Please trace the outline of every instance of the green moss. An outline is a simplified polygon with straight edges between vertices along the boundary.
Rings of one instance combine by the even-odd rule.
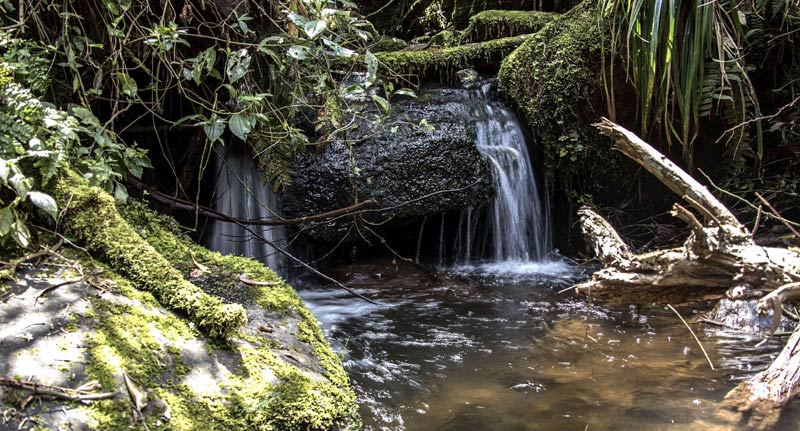
[[[395,74],[408,75],[416,75],[421,78],[438,79],[445,81],[453,81],[456,71],[471,66],[476,67],[484,65],[498,63],[515,48],[524,42],[529,36],[517,36],[478,43],[468,44],[450,48],[413,51],[406,51],[375,54],[384,67]]]
[[[505,59],[498,74],[500,86],[515,105],[519,107],[536,139],[543,146],[545,174],[549,182],[563,188],[576,201],[583,192],[601,198],[610,194],[619,194],[635,177],[620,156],[610,151],[592,124],[606,113],[601,72],[602,47],[601,28],[597,18],[596,0],[586,0],[568,12],[554,19]]]
[[[356,398],[340,359],[332,350],[325,338],[315,317],[304,305],[294,289],[270,269],[259,262],[243,257],[221,255],[196,244],[180,233],[178,225],[170,218],[156,214],[141,204],[131,202],[122,208],[123,215],[139,234],[177,269],[187,274],[198,269],[195,262],[208,268],[207,272],[199,277],[207,280],[197,282],[230,295],[238,295],[242,300],[274,312],[299,315],[298,339],[311,347],[318,358],[326,380],[312,379],[294,366],[281,361],[269,350],[275,343],[260,337],[252,340],[253,348],[238,343],[235,348],[240,355],[248,378],[241,380],[235,379],[230,401],[237,405],[236,409],[245,413],[246,421],[258,430],[331,429],[347,424],[358,425]],[[274,386],[262,378],[266,368],[282,382]],[[267,286],[243,284],[239,281],[239,275],[246,275],[249,280],[271,283]],[[252,337],[239,333],[240,338],[248,339]],[[235,292],[246,289],[245,296]]]
[[[398,38],[385,35],[381,35],[376,41],[370,48],[374,52],[398,51],[404,49],[409,45],[403,40]]]
[[[462,33],[458,31],[448,30],[444,30],[431,37],[428,42],[432,45],[443,47],[454,47],[462,44]]]
[[[348,426],[358,427],[355,397],[340,363],[332,364],[339,378],[336,382],[311,378],[296,367],[277,358],[268,347],[259,347],[258,338],[251,342],[217,343],[217,348],[233,350],[241,360],[241,368],[232,368],[226,384],[215,396],[199,396],[179,381],[191,370],[181,360],[181,344],[197,335],[183,320],[174,315],[143,306],[154,302],[149,293],[134,290],[128,281],[108,272],[118,283],[117,293],[137,295],[131,303],[108,302],[99,297],[91,300],[98,317],[95,329],[86,341],[90,359],[86,369],[90,377],[99,381],[103,388],[120,387],[120,374],[124,369],[141,391],[149,392],[149,401],[162,400],[171,410],[169,430],[216,430],[245,429],[266,431],[319,430],[343,429]],[[85,407],[93,420],[92,429],[127,429],[130,425],[130,404],[125,396],[112,400],[104,400]],[[327,347],[317,326],[301,330]],[[161,412],[145,415],[147,428],[154,429]],[[153,335],[154,331],[172,340],[164,346]],[[172,328],[172,335],[164,334],[160,328]],[[264,376],[277,376],[277,383]],[[251,338],[239,333],[239,340]],[[304,322],[314,325],[313,319]]]
[[[67,210],[62,218],[65,230],[80,240],[94,256],[107,263],[114,269],[128,278],[140,289],[150,292],[166,307],[185,314],[204,332],[212,336],[226,336],[246,322],[246,314],[240,305],[227,304],[203,291],[186,280],[169,262],[138,235],[119,214],[113,198],[99,188],[88,186],[84,180],[73,174],[60,177],[55,183],[52,193],[61,208]]]
[[[558,16],[558,14],[536,11],[485,10],[469,18],[469,24],[463,33],[462,42],[478,42],[492,39],[508,37],[524,34],[533,34],[540,30],[548,23]]]

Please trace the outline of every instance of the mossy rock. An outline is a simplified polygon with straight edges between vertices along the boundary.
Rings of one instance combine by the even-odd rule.
[[[468,44],[450,48],[384,53],[375,54],[386,70],[394,74],[405,75],[415,75],[421,78],[433,79],[448,82],[453,82],[457,71],[468,67],[474,67],[478,68],[500,63],[502,59],[529,38],[528,34],[478,43]]]
[[[246,322],[246,314],[240,305],[223,303],[218,297],[207,294],[187,280],[159,253],[139,236],[120,215],[113,197],[99,188],[89,186],[85,180],[72,172],[59,177],[52,186],[51,193],[62,210],[61,224],[65,231],[79,241],[96,258],[106,263],[130,280],[139,289],[150,292],[165,306],[174,311],[185,314],[203,332],[213,337],[223,337],[235,331]]]
[[[597,18],[597,0],[585,0],[570,11],[553,19],[506,58],[503,62],[498,76],[501,88],[522,113],[525,121],[543,149],[545,173],[549,183],[565,190],[573,200],[586,199],[588,195],[606,202],[618,198],[635,179],[633,165],[617,153],[610,150],[607,140],[591,125],[607,113],[603,90],[602,69],[603,50],[601,45],[606,28],[602,28]]]
[[[97,392],[117,392],[115,398],[83,404],[48,398],[17,411],[17,420],[32,419],[58,430],[68,425],[82,429],[258,430],[269,431],[313,430],[360,430],[356,398],[340,360],[327,343],[316,320],[289,285],[264,265],[246,258],[219,255],[189,241],[171,218],[157,215],[141,204],[131,203],[110,215],[116,225],[124,223],[129,237],[137,237],[148,246],[135,249],[146,255],[156,254],[176,274],[209,297],[222,297],[247,313],[247,324],[228,331],[225,339],[207,337],[191,317],[165,307],[154,292],[139,289],[139,283],[111,268],[119,263],[108,259],[109,266],[73,249],[63,249],[57,263],[62,269],[54,274],[50,265],[41,265],[19,275],[19,283],[7,283],[3,289],[12,293],[11,299],[0,303],[0,317],[8,329],[29,327],[26,337],[5,337],[0,354],[0,376],[35,376],[37,383],[74,388],[95,380],[99,386]],[[132,424],[131,403],[123,372],[149,401],[142,411],[144,423]],[[0,408],[8,409],[14,400],[27,394],[7,391],[0,396]],[[63,280],[74,280],[83,273],[84,277],[37,298],[44,289]],[[80,198],[74,198],[66,214],[80,214]],[[139,267],[153,258],[148,255],[143,263],[132,257],[129,264]],[[67,223],[73,231],[82,224]],[[65,360],[54,365],[54,356]],[[90,245],[87,250],[96,250],[98,245]]]
[[[535,33],[541,29],[558,15],[553,13],[536,11],[485,10],[469,18],[469,24],[462,34],[461,42],[479,42],[499,38]]]

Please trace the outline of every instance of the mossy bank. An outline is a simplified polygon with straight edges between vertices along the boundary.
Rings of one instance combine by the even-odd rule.
[[[360,427],[355,396],[339,357],[331,350],[316,320],[289,285],[264,265],[246,258],[222,256],[194,244],[181,234],[175,222],[133,202],[118,210],[109,195],[70,176],[61,179],[54,194],[65,209],[61,221],[68,238],[81,248],[67,248],[37,266],[27,268],[2,287],[4,302],[0,303],[2,364],[0,374],[9,379],[32,379],[41,384],[73,388],[92,382],[93,392],[117,392],[113,398],[81,404],[42,396],[43,403],[22,403],[29,394],[22,390],[4,388],[2,407],[7,419],[0,428],[23,423],[42,429],[93,429],[252,430],[354,430]],[[126,377],[143,401],[142,422],[136,422]],[[71,281],[40,296],[50,285]],[[211,322],[218,316],[228,320],[219,326]]]

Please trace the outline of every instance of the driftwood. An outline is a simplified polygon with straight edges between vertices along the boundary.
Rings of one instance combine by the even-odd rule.
[[[643,254],[634,255],[609,223],[601,216],[586,206],[579,211],[581,226],[589,248],[597,254],[604,268],[594,274],[592,278],[576,287],[578,292],[606,302],[665,303],[707,298],[727,291],[730,297],[746,292],[773,292],[762,298],[759,305],[762,310],[779,310],[783,302],[800,297],[800,254],[787,249],[756,246],[746,227],[706,188],[656,150],[629,131],[605,118],[596,127],[614,141],[614,147],[639,164],[685,201],[688,207],[674,204],[672,215],[686,222],[693,231],[682,247]],[[754,428],[768,429],[778,420],[780,410],[800,389],[800,332],[795,332],[779,356],[768,369],[738,386],[727,395],[724,405],[738,415],[735,419]],[[780,313],[775,313],[774,319],[780,319]]]

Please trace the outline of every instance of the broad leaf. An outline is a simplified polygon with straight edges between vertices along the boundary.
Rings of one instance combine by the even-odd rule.
[[[233,134],[242,140],[246,140],[247,136],[252,129],[254,125],[255,119],[251,116],[240,114],[235,114],[230,117],[229,122],[229,128]]]
[[[0,210],[0,237],[5,237],[10,231],[14,222],[14,216],[13,211],[11,207],[5,207]]]
[[[213,143],[220,139],[225,129],[225,121],[215,116],[205,124],[203,125],[203,129],[207,137],[211,143]]]
[[[246,48],[241,50],[235,51],[230,54],[226,67],[226,73],[231,84],[236,82],[247,74],[251,60],[251,57]]]
[[[9,179],[9,183],[16,192],[18,196],[22,199],[26,199],[28,192],[32,189],[32,184],[31,180],[20,173],[17,173]]]
[[[307,56],[309,50],[307,47],[299,45],[294,45],[287,50],[287,54],[292,57],[299,60],[304,60]]]
[[[384,110],[386,114],[390,114],[391,109],[389,101],[382,97],[377,95],[372,95],[372,97],[373,101],[377,104]]]
[[[330,48],[332,55],[339,57],[351,57],[355,55],[355,51],[351,49],[346,48],[337,43],[332,41],[327,38],[323,38],[324,44]]]
[[[30,244],[30,233],[27,227],[21,222],[18,220],[12,225],[12,231],[14,240],[23,248],[27,248]]]
[[[32,191],[27,194],[33,204],[37,207],[41,209],[49,215],[55,220],[57,216],[57,205],[55,200],[50,196],[44,193],[36,191]]]
[[[138,91],[138,87],[136,81],[127,74],[125,73],[115,73],[114,75],[118,82],[124,94],[130,98],[135,99],[137,95]]]
[[[309,20],[302,26],[304,31],[307,35],[309,39],[313,39],[319,34],[327,28],[327,23],[323,20]]]

